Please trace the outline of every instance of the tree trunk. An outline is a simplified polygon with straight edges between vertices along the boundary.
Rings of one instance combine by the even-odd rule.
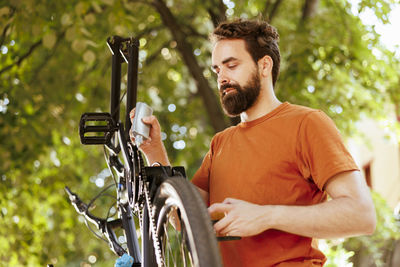
[[[211,7],[207,9],[213,23],[214,27],[217,27],[219,24],[220,23],[226,20],[226,14],[225,16],[226,8],[226,7],[223,1],[219,0],[214,6],[213,4],[211,9]],[[215,12],[216,11],[218,12]]]
[[[320,0],[305,0],[304,6],[303,7],[302,18],[301,18],[303,22],[307,20],[307,19],[311,17],[315,14],[317,10],[318,2]]]
[[[160,15],[164,24],[170,31],[177,44],[177,48],[181,55],[186,65],[197,84],[198,89],[203,101],[206,110],[212,126],[215,132],[223,131],[228,125],[224,119],[224,115],[216,96],[204,75],[202,69],[195,58],[191,44],[186,41],[186,37],[180,28],[175,18],[170,10],[162,0],[154,0],[152,3]]]

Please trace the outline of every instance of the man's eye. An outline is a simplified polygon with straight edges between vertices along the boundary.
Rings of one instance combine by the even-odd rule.
[[[228,65],[229,70],[230,69],[234,69],[237,65]]]

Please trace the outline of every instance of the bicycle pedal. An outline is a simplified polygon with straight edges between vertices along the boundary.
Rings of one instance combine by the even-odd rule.
[[[79,129],[80,139],[82,144],[89,145],[108,144],[110,141],[113,134],[117,129],[116,124],[113,119],[109,113],[83,113],[80,119]]]

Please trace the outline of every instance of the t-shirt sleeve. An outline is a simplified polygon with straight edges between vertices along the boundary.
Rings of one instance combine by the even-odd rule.
[[[195,174],[192,179],[191,182],[198,187],[207,192],[209,192],[209,177],[211,165],[212,154],[211,147],[210,149],[205,156],[202,163],[200,167]]]
[[[328,180],[337,174],[347,171],[358,170],[358,168],[351,155],[346,148],[339,132],[334,123],[326,114],[321,111],[314,111],[306,115],[301,124],[298,135],[298,142],[299,168],[304,178],[311,179],[317,185],[320,190],[323,190]]]
[[[214,148],[215,147],[217,143],[218,137],[220,133],[217,133],[213,138],[211,141],[210,148],[206,155],[205,156],[201,165],[201,166],[195,174],[192,179],[191,182],[198,187],[207,192],[209,192],[209,180],[211,168],[213,154]]]

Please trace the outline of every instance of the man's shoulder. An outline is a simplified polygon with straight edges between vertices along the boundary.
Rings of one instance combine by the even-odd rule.
[[[230,126],[219,132],[215,134],[213,138],[215,139],[216,138],[223,138],[225,136],[232,134],[238,126],[236,125],[232,125],[234,126]]]
[[[286,112],[295,114],[300,116],[305,115],[316,112],[321,112],[321,110],[312,108],[310,107],[305,106],[296,104],[291,104],[290,102],[287,107]]]
[[[310,126],[311,128],[316,127],[322,127],[323,125],[334,126],[334,123],[330,117],[322,110],[294,104],[288,104],[276,117],[276,122],[283,126],[291,128],[292,130],[297,129],[302,129],[305,127]]]
[[[218,146],[224,140],[226,140],[226,136],[227,137],[233,134],[233,133],[237,127],[237,125],[233,126],[230,126],[221,131],[216,133],[212,138],[211,143],[211,147]]]
[[[319,109],[316,109],[304,106],[291,104],[291,109],[288,113],[292,117],[294,122],[298,122],[297,124],[300,129],[307,130],[315,131],[315,129],[324,129],[325,132],[331,129],[337,131],[337,128],[333,120],[323,111]]]
[[[318,117],[320,113],[324,113],[321,110],[308,107],[300,105],[288,103],[289,102],[285,102],[285,107],[274,117],[280,121],[284,120],[292,123],[296,123],[296,122],[300,123],[305,119],[312,117]]]

